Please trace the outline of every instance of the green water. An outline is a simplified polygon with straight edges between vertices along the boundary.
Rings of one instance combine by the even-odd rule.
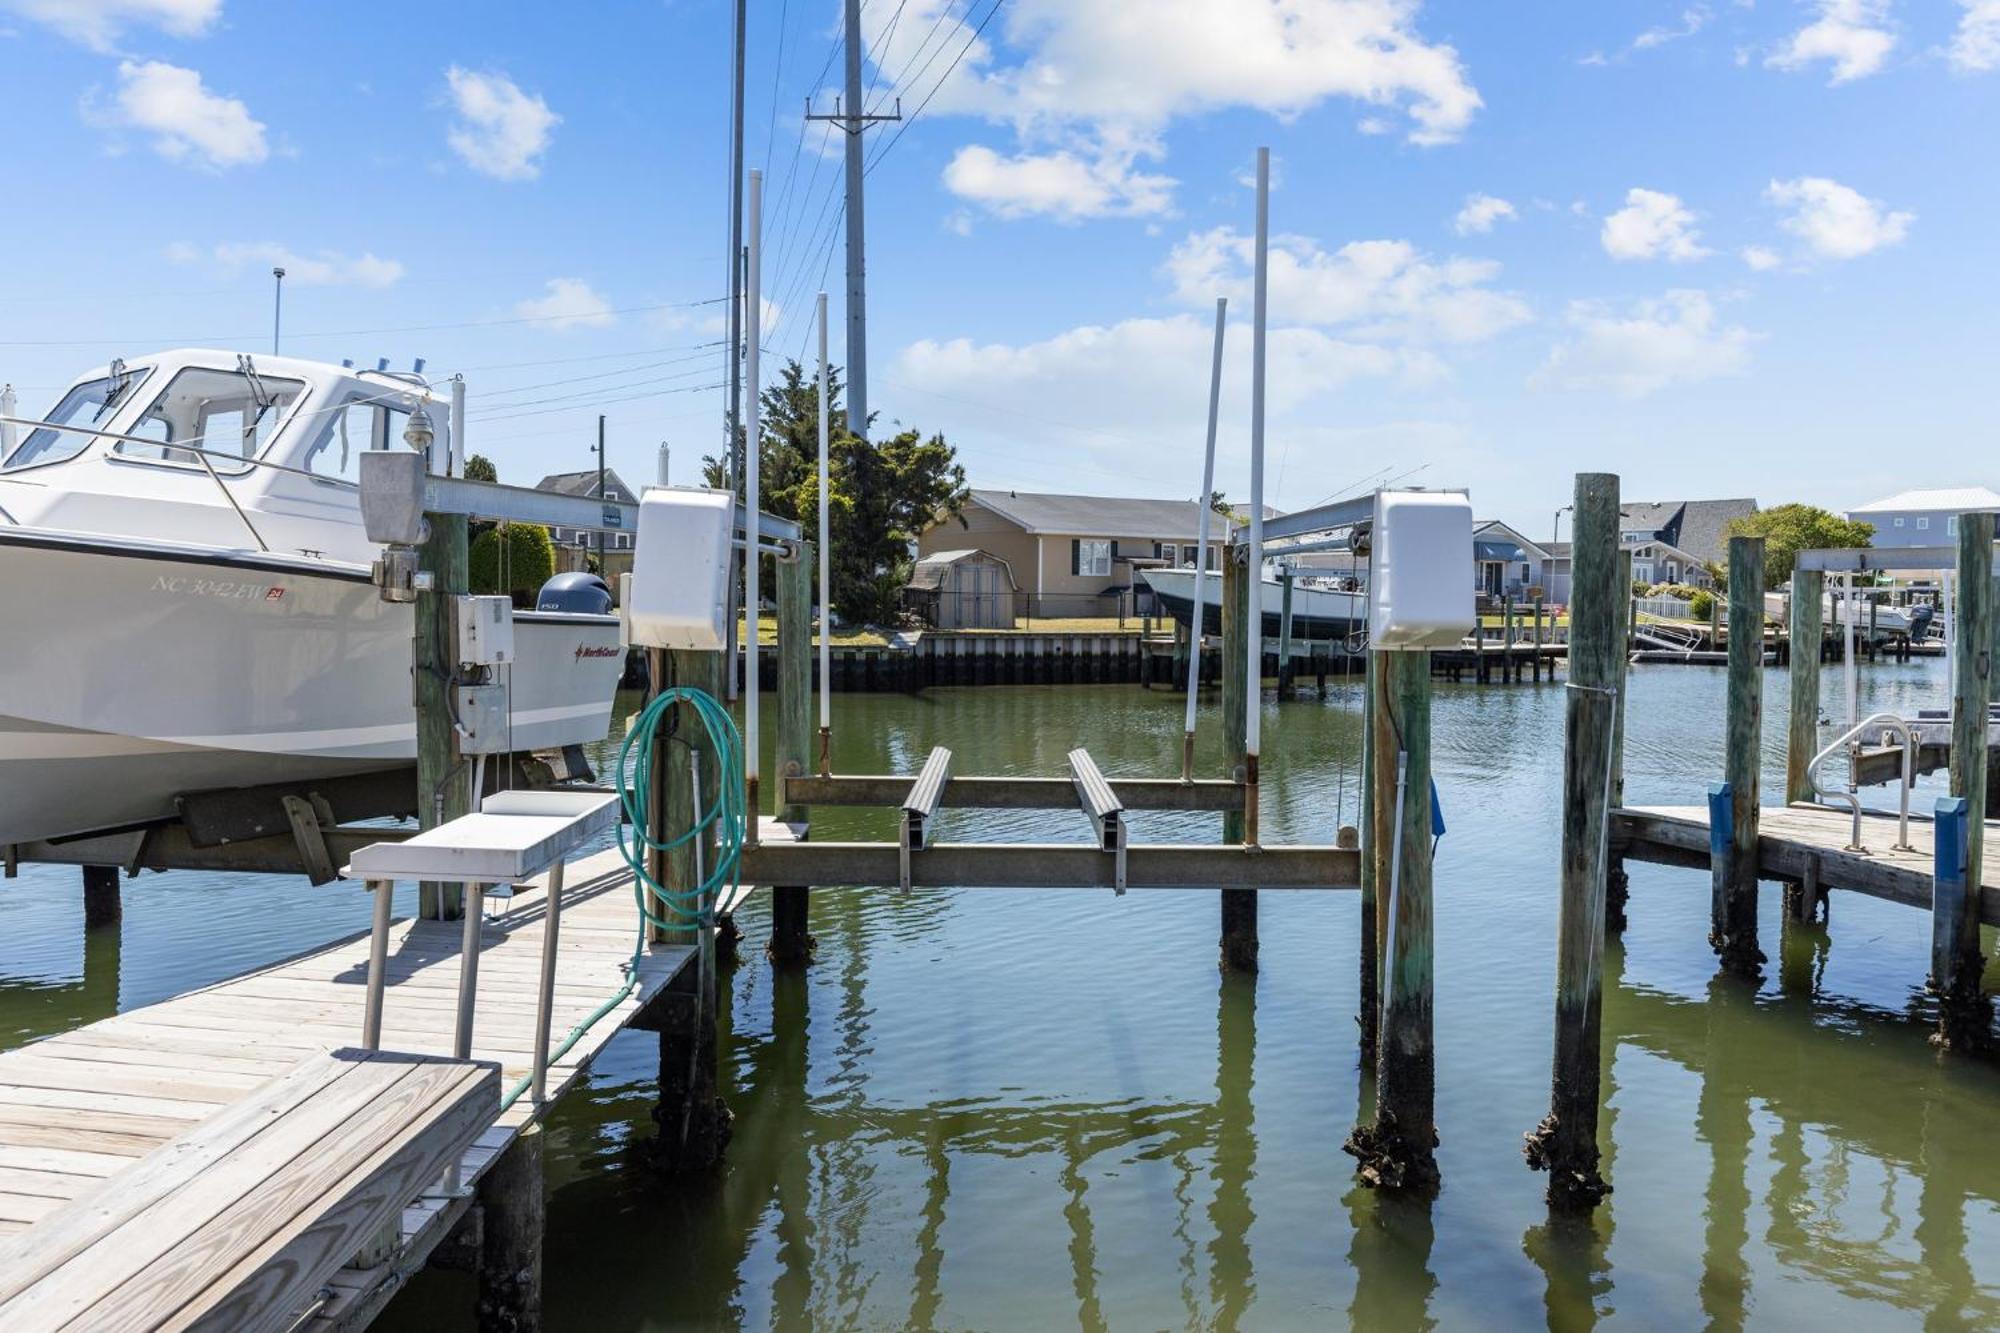
[[[1356,1117],[1356,896],[1264,894],[1260,976],[1219,978],[1214,895],[1080,891],[826,892],[812,902],[820,959],[804,976],[775,976],[756,955],[766,910],[746,909],[747,962],[729,978],[722,1084],[738,1118],[726,1168],[703,1180],[661,1181],[643,1165],[658,1058],[653,1036],[623,1033],[552,1120],[547,1285],[549,1328],[1475,1328],[2000,1327],[2000,1071],[1930,1050],[1926,914],[1853,896],[1835,897],[1829,930],[1784,932],[1774,886],[1762,895],[1767,978],[1756,988],[1717,979],[1707,944],[1707,873],[1633,864],[1631,928],[1607,960],[1603,1147],[1615,1194],[1590,1222],[1552,1227],[1519,1145],[1548,1107],[1562,689],[1438,686],[1435,766],[1449,830],[1437,854],[1437,1063],[1442,1195],[1429,1206],[1386,1201],[1356,1187],[1340,1144]],[[75,873],[33,868],[4,887],[10,926],[0,944],[0,1042],[23,1040],[218,979],[365,924],[358,890],[158,876],[127,887],[122,949],[83,940]],[[1080,743],[1113,775],[1176,772],[1181,700],[1125,686],[954,690],[837,699],[836,767],[847,772],[912,770],[933,743],[952,747],[957,772],[1057,774]],[[1266,704],[1265,838],[1325,841],[1353,817],[1359,731],[1354,685],[1328,699]],[[1631,801],[1692,804],[1721,768],[1721,672],[1654,666],[1633,671],[1627,768]],[[437,1333],[472,1328],[469,1278],[425,1273],[399,1297],[379,1327]],[[1082,839],[1076,814],[951,811],[943,838]],[[1944,704],[1939,663],[1865,670],[1863,709]],[[1766,791],[1782,776],[1785,678],[1767,678]],[[1213,840],[1217,816],[1146,815],[1144,840]],[[881,813],[826,811],[818,837],[890,837]]]

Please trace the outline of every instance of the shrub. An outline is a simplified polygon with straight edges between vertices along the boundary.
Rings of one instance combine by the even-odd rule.
[[[504,529],[494,528],[482,533],[472,541],[468,555],[469,584],[473,592],[487,594],[504,593],[512,595],[518,607],[534,596],[554,572],[554,548],[547,529],[537,524],[515,523]],[[508,545],[503,563],[502,531],[508,535]],[[507,586],[501,586],[504,574]]]
[[[1695,619],[1705,621],[1713,614],[1715,606],[1715,596],[1705,588],[1694,591],[1688,599],[1690,615]]]

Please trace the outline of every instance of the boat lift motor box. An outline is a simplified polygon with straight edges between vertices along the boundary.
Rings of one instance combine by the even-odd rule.
[[[1372,529],[1370,645],[1378,650],[1409,651],[1457,647],[1476,624],[1471,503],[1464,493],[1425,491],[1381,491],[1376,494]]]
[[[513,607],[510,597],[493,595],[459,596],[457,611],[457,659],[460,664],[483,666],[511,665],[515,660]]]
[[[705,488],[651,487],[641,495],[627,616],[631,644],[644,647],[719,652],[725,648],[726,592],[736,508],[732,492]]]

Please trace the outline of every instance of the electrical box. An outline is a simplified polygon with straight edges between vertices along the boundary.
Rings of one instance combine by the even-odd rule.
[[[735,517],[735,499],[729,491],[696,488],[652,487],[641,496],[628,610],[631,643],[636,646],[718,652],[725,647],[726,590]]]
[[[500,754],[509,752],[511,738],[508,723],[508,699],[506,687],[496,684],[459,686],[456,691],[457,722],[460,729],[459,748],[463,754]]]
[[[460,664],[484,666],[511,665],[515,659],[513,609],[511,599],[505,595],[459,596],[457,611],[457,659]]]
[[[1370,643],[1374,649],[1408,651],[1457,647],[1476,625],[1472,508],[1468,497],[1461,493],[1422,491],[1382,491],[1377,493],[1370,541],[1372,565]]]

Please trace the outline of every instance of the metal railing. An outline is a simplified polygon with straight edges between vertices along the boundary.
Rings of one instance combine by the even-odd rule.
[[[1863,809],[1855,785],[1859,753],[1863,738],[1872,731],[1898,733],[1902,739],[1903,767],[1900,788],[1899,834],[1895,850],[1913,851],[1909,839],[1910,799],[1914,784],[1918,742],[1915,730],[1909,722],[1892,713],[1875,713],[1849,729],[1815,756],[1807,767],[1807,774],[1819,804],[1845,803],[1852,813],[1852,835],[1846,851],[1867,851],[1861,837]],[[1849,785],[1846,791],[1827,791],[1821,785],[1819,771],[1825,760],[1842,751],[1849,756]]]

